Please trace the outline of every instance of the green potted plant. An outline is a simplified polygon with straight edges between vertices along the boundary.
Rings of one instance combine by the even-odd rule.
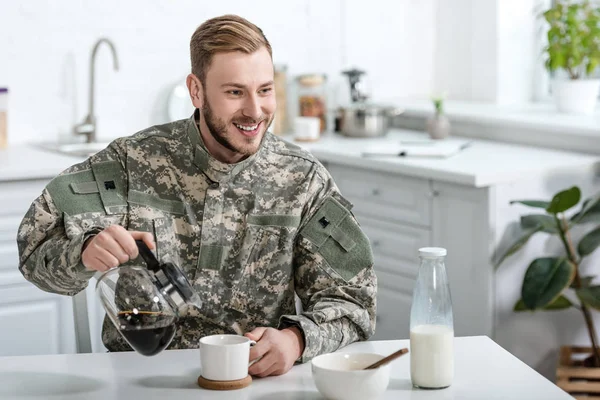
[[[427,120],[427,131],[432,139],[437,139],[435,140],[443,139],[449,136],[451,127],[450,122],[448,118],[444,112],[444,107],[445,93],[440,94],[432,96],[431,100],[432,100],[435,112],[434,115]]]
[[[558,0],[552,7],[543,13],[543,17],[549,25],[547,33],[548,44],[544,49],[546,56],[546,67],[552,73],[559,71],[566,75],[566,79],[555,75],[552,81],[552,92],[559,111],[568,113],[591,114],[595,108],[600,86],[600,79],[594,79],[594,73],[600,65],[600,7],[587,0],[582,1],[570,0]]]
[[[579,209],[575,208],[581,200],[581,192],[577,185],[554,195],[551,201],[529,200],[513,200],[510,204],[519,204],[543,210],[545,212],[522,215],[520,221],[522,233],[497,259],[496,266],[500,266],[507,257],[517,252],[537,233],[543,232],[547,234],[558,235],[564,248],[564,255],[557,257],[542,256],[533,260],[528,267],[523,279],[521,297],[513,307],[516,312],[544,310],[563,310],[573,307],[581,311],[588,332],[591,345],[590,354],[579,367],[573,368],[574,364],[563,359],[561,364],[557,373],[557,378],[565,378],[561,372],[567,371],[571,375],[566,378],[580,376],[590,378],[589,372],[581,374],[582,369],[598,368],[598,378],[600,378],[600,350],[598,346],[598,340],[591,310],[600,310],[600,284],[593,282],[595,276],[582,276],[580,266],[583,259],[593,253],[600,244],[600,194],[583,201]],[[574,243],[571,233],[573,227],[585,224],[586,229],[591,223],[596,225],[584,235],[578,243]],[[561,351],[561,355],[566,349],[570,354],[570,347],[565,346]]]

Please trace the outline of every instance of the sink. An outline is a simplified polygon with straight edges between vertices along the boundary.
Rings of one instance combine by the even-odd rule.
[[[36,145],[45,150],[51,151],[59,153],[76,157],[81,157],[86,158],[106,148],[110,144],[107,142],[93,142],[89,143],[40,143]]]

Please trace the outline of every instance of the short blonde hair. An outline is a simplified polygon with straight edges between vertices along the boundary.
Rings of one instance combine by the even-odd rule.
[[[198,77],[202,83],[205,81],[206,73],[214,55],[219,53],[239,51],[250,54],[258,50],[262,47],[266,48],[272,57],[272,48],[261,29],[252,23],[245,19],[236,15],[229,14],[207,20],[198,27],[192,36],[190,43],[190,52],[192,73]]]

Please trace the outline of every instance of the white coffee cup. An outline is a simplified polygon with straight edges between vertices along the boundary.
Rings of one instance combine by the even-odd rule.
[[[319,139],[320,133],[320,119],[317,117],[301,117],[303,116],[294,118],[294,130],[293,135],[295,140],[304,141],[311,141]]]
[[[200,339],[201,376],[208,380],[221,381],[230,381],[243,379],[248,375],[249,357],[250,347],[256,344],[256,342],[246,337],[232,334],[206,336]]]

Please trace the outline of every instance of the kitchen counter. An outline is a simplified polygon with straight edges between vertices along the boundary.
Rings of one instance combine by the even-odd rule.
[[[218,392],[205,390],[197,387],[196,380],[200,373],[200,358],[198,350],[172,350],[163,352],[153,357],[146,357],[133,353],[106,353],[8,357],[0,358],[0,398],[20,399],[24,398],[55,399],[86,399],[90,400],[121,399],[179,399],[210,399],[316,400],[321,398],[312,380],[310,364],[296,365],[285,375],[254,380],[250,386],[239,390]],[[393,362],[390,383],[382,399],[443,399],[478,400],[509,399],[548,400],[573,399],[569,395],[547,380],[485,336],[455,338],[455,378],[452,386],[442,390],[421,390],[413,389],[410,382],[410,353]],[[356,352],[366,351],[387,354],[410,345],[408,340],[356,342],[341,351]]]
[[[367,166],[371,169],[446,182],[466,185],[474,187],[485,187],[517,180],[524,177],[530,178],[543,177],[556,171],[574,170],[581,172],[595,169],[600,160],[598,156],[517,145],[476,139],[451,137],[445,140],[446,144],[469,142],[469,146],[448,158],[385,156],[363,157],[361,153],[375,149],[379,151],[387,149],[392,150],[400,148],[400,141],[422,141],[428,138],[425,133],[416,131],[393,129],[385,137],[375,138],[350,138],[335,134],[324,135],[319,141],[311,143],[296,143],[312,152],[318,159],[354,167],[362,167]]]
[[[26,180],[30,179],[53,178],[65,169],[74,164],[83,161],[83,158],[79,157],[70,156],[42,149],[33,145],[25,144],[20,144],[0,150],[0,181]]]
[[[476,187],[484,187],[515,180],[525,176],[529,178],[542,177],[552,172],[573,169],[580,171],[595,168],[600,158],[595,156],[473,139],[450,137],[445,143],[450,144],[454,141],[468,141],[470,145],[456,154],[447,158],[406,157],[394,156],[363,157],[362,152],[370,149],[391,150],[398,148],[401,141],[421,141],[427,137],[423,132],[393,129],[385,137],[375,138],[350,138],[330,133],[323,136],[319,141],[311,143],[293,142],[310,151],[323,162],[335,162],[343,165],[359,167],[367,166],[372,169],[387,172],[394,172],[410,176],[466,185]],[[0,151],[0,181],[46,178],[52,178],[69,166],[83,160],[83,158],[56,153],[41,149],[33,145],[21,144]],[[292,136],[283,136],[284,140],[293,141]]]

